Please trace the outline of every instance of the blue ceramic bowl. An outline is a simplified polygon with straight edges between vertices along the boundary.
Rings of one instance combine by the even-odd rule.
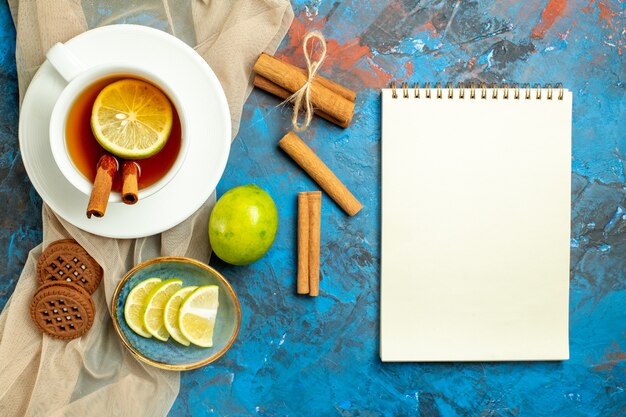
[[[135,267],[124,276],[117,287],[112,300],[112,316],[114,326],[123,343],[139,360],[160,368],[171,370],[186,370],[198,368],[212,362],[224,354],[236,339],[241,323],[241,310],[239,301],[231,286],[222,275],[206,264],[188,258],[176,257],[162,257],[147,261]],[[171,338],[166,342],[140,336],[130,329],[124,318],[124,306],[130,290],[139,282],[150,277],[158,277],[162,279],[177,278],[182,279],[184,286],[218,285],[219,289],[219,305],[213,338],[214,345],[210,348],[203,348],[192,345],[184,346],[178,343]]]

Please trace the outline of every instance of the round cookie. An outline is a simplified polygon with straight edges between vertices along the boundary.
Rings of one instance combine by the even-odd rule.
[[[59,281],[45,284],[38,289],[33,298],[31,305],[31,316],[35,324],[45,333],[56,338],[66,340],[77,338],[85,334],[93,324],[95,316],[95,306],[91,297],[83,288],[67,282]]]
[[[98,287],[102,279],[103,271],[99,264],[76,242],[70,239],[55,241],[47,247],[40,256],[37,266],[37,274],[41,285],[50,282],[70,282],[82,287],[89,293],[93,294]]]

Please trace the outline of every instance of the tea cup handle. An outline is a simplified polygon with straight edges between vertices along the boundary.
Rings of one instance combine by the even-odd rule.
[[[85,70],[85,67],[81,61],[62,43],[57,43],[51,47],[46,54],[47,59],[56,70],[68,83],[78,75]]]

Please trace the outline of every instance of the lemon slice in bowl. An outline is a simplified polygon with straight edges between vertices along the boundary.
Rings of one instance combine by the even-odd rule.
[[[164,321],[164,310],[167,303],[173,294],[177,292],[182,286],[182,280],[178,279],[168,279],[152,289],[145,302],[145,308],[143,318],[144,325],[148,332],[157,339],[163,341],[167,341],[170,335],[165,326]]]
[[[156,87],[147,82],[135,79],[124,79],[112,83],[105,87],[98,95],[93,105],[91,117],[91,126],[94,135],[101,146],[115,155],[127,159],[141,159],[149,157],[159,152],[167,141],[172,127],[173,119],[172,105],[166,95]]]
[[[185,298],[191,293],[196,290],[197,286],[190,286],[179,289],[176,293],[174,293],[165,306],[164,313],[164,323],[167,330],[174,340],[185,346],[190,346],[190,341],[181,333],[179,326],[178,319],[180,307]]]
[[[219,287],[215,285],[200,286],[184,300],[180,308],[178,320],[181,333],[192,343],[201,347],[213,347],[213,334],[219,303]]]
[[[146,299],[153,289],[161,283],[161,278],[149,278],[138,283],[129,293],[126,299],[124,310],[124,318],[129,327],[136,333],[141,336],[147,338],[151,338],[152,336],[145,327],[143,319]]]

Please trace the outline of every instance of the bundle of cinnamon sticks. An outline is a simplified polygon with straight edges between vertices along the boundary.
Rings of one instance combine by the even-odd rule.
[[[350,123],[354,114],[356,93],[351,90],[324,77],[316,76],[311,84],[311,90],[310,99],[317,115],[343,128],[347,127]],[[307,81],[307,71],[285,62],[262,52],[254,66],[255,75],[254,85],[259,88],[283,99],[287,99],[304,85]]]

